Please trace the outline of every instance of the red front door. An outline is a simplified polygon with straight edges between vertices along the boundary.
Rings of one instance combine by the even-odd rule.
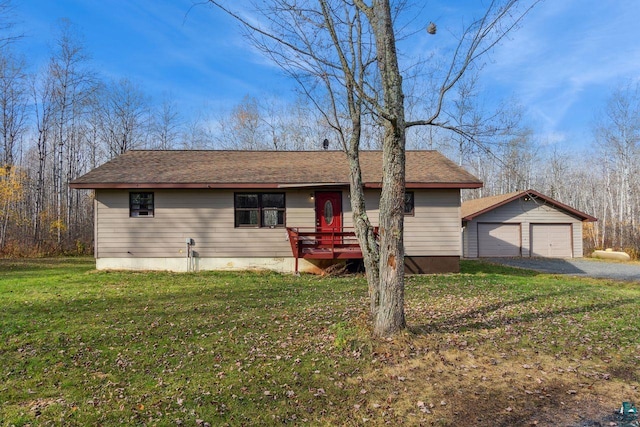
[[[316,230],[319,232],[342,232],[342,196],[340,192],[315,192],[315,199],[316,223]],[[324,235],[319,238],[320,244],[332,244],[332,237],[329,235]],[[333,243],[341,243],[341,236],[333,236]]]

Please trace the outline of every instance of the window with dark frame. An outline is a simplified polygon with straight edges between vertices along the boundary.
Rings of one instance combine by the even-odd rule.
[[[404,214],[407,216],[413,216],[414,214],[414,193],[412,192],[405,192],[404,202]]]
[[[129,201],[130,207],[130,217],[154,217],[154,193],[150,192],[131,192]]]
[[[240,227],[273,228],[285,226],[285,193],[235,193],[234,198],[235,220],[235,227]]]

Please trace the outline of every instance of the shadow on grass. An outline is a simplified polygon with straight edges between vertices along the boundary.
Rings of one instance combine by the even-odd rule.
[[[550,306],[558,308],[536,311],[531,310],[510,316],[498,315],[491,315],[505,309],[541,299],[556,300],[562,296],[574,295],[580,292],[575,289],[568,289],[562,292],[555,292],[542,295],[532,295],[517,299],[491,304],[466,312],[462,315],[453,316],[443,319],[421,324],[412,325],[408,327],[413,333],[426,335],[437,332],[458,333],[471,330],[494,329],[506,325],[511,325],[539,321],[543,321],[563,316],[569,316],[577,314],[610,309],[619,309],[623,306],[635,307],[640,302],[640,298],[619,298],[598,304],[587,304],[571,307],[559,307],[554,304]]]
[[[461,260],[460,263],[461,273],[473,275],[487,274],[505,275],[523,277],[533,277],[539,275],[539,272],[531,270],[502,265],[503,264],[489,262],[485,260]]]
[[[75,257],[55,257],[33,258],[0,258],[0,271],[7,270],[7,271],[22,270],[47,269],[55,269],[72,266],[88,270],[95,268],[95,261],[93,257],[83,256],[79,256]]]
[[[19,319],[45,319],[52,320],[70,317],[95,320],[96,323],[122,320],[113,313],[118,313],[126,319],[143,318],[190,318],[197,312],[196,319],[233,319],[243,313],[250,314],[274,315],[292,312],[300,313],[318,306],[318,294],[335,296],[331,300],[332,305],[338,306],[342,303],[348,308],[348,302],[364,289],[358,282],[343,284],[338,291],[332,288],[332,282],[285,276],[274,273],[209,273],[205,274],[118,272],[99,272],[88,276],[83,274],[54,287],[48,283],[46,277],[40,283],[30,284],[19,292],[27,292],[25,297],[20,296],[15,303],[7,306],[0,317],[0,335],[3,324],[9,325]],[[12,273],[13,277],[40,274],[37,270],[25,270]],[[30,299],[33,290],[37,290],[39,299]],[[101,312],[111,313],[107,316],[96,316]],[[85,277],[88,283],[83,289]]]
[[[521,275],[550,274],[561,274],[581,276],[590,276],[589,272],[582,269],[589,264],[579,259],[546,258],[536,257],[506,257],[504,258],[485,258],[481,260],[465,260],[461,263],[464,267],[468,262],[468,268],[472,271],[479,269],[488,273],[500,274],[501,269],[506,269],[507,274]],[[595,275],[597,277],[608,277],[615,278],[620,275],[626,281],[625,276],[632,276],[637,273],[630,272],[621,274],[613,273],[609,273],[605,270]],[[621,268],[631,267],[621,263]]]

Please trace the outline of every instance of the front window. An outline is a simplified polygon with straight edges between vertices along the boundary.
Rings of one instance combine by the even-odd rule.
[[[328,225],[332,225],[334,216],[333,211],[333,205],[331,200],[327,200],[325,203],[324,210],[324,216],[325,224]]]
[[[154,193],[150,192],[131,192],[130,195],[130,217],[154,217]]]
[[[235,193],[235,227],[268,227],[272,228],[285,226],[285,193]]]
[[[412,192],[405,192],[404,209],[404,214],[408,216],[413,216],[414,214],[414,193]]]

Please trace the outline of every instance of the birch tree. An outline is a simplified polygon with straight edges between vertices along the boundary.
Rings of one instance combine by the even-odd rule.
[[[638,192],[640,181],[637,176],[637,172],[640,168],[640,84],[628,84],[618,88],[612,93],[595,129],[596,155],[599,159],[606,191],[600,196],[606,198],[603,210],[600,214],[604,219],[602,233],[610,235],[607,239],[603,238],[603,244],[607,242],[616,247],[634,246],[640,234],[638,230],[640,210]]]
[[[513,29],[528,9],[518,11],[516,1],[492,1],[483,15],[465,27],[435,90],[427,115],[406,120],[403,75],[399,60],[394,23],[401,22],[405,4],[382,0],[326,0],[310,1],[276,0],[253,7],[261,14],[261,20],[234,10],[221,1],[209,0],[214,5],[241,22],[250,40],[297,81],[333,129],[347,156],[350,168],[350,192],[354,224],[363,254],[370,294],[370,306],[375,335],[390,336],[406,326],[404,310],[404,254],[403,235],[405,176],[405,150],[407,129],[416,126],[436,126],[462,134],[464,130],[440,119],[449,93],[473,64],[487,52],[508,32]],[[365,206],[359,158],[359,152],[364,120],[369,115],[382,130],[383,176],[379,210],[379,239],[375,234]],[[436,34],[435,24],[425,25],[428,34]]]
[[[101,93],[100,108],[101,125],[100,134],[108,149],[109,158],[115,157],[132,149],[139,149],[145,146],[149,128],[150,119],[148,98],[140,88],[129,79],[124,78],[117,81],[113,81],[104,87]]]
[[[227,112],[221,113],[216,121],[216,131],[213,138],[218,146],[225,149],[246,150],[295,150],[320,149],[322,140],[318,135],[323,135],[328,130],[321,126],[320,121],[309,110],[308,106],[299,99],[293,102],[284,102],[280,99],[269,97],[256,97],[247,95]]]
[[[7,167],[11,167],[14,163],[15,151],[19,140],[26,130],[26,108],[28,96],[28,87],[24,61],[15,57],[10,51],[0,51],[0,165]]]
[[[49,192],[46,191],[47,179],[47,167],[50,149],[50,142],[54,129],[54,107],[53,96],[54,98],[53,80],[50,74],[45,72],[38,75],[34,80],[32,84],[32,93],[34,109],[36,136],[35,154],[37,163],[35,175],[34,196],[34,204],[31,217],[33,226],[32,233],[32,237],[34,244],[39,245],[42,240],[43,232],[43,215],[47,208]]]
[[[151,142],[151,147],[154,149],[168,150],[177,147],[182,134],[182,127],[183,125],[181,116],[176,104],[166,94],[159,107],[156,108],[151,119],[151,126],[150,130]]]
[[[21,39],[23,35],[15,32],[15,25],[14,6],[12,0],[0,0],[0,49],[5,49],[12,44]]]
[[[241,102],[234,106],[229,115],[221,117],[218,121],[219,130],[217,140],[218,144],[224,149],[255,150],[268,149],[266,141],[261,128],[262,119],[258,101],[255,97],[246,95]]]
[[[23,173],[17,168],[12,168],[8,167],[0,167],[0,253],[4,250],[7,242],[7,235],[10,219],[17,219],[17,203],[24,197],[23,180]]]
[[[52,84],[52,95],[55,132],[52,134],[55,147],[52,152],[54,158],[53,167],[53,177],[56,219],[55,224],[57,245],[61,245],[62,235],[63,230],[67,228],[70,211],[71,198],[68,189],[68,183],[74,173],[73,166],[78,163],[75,158],[78,151],[78,126],[87,108],[87,103],[95,89],[95,76],[88,66],[88,55],[82,42],[82,37],[70,21],[62,19],[59,23],[59,27],[55,46],[48,65],[48,71]]]
[[[14,152],[18,140],[25,130],[25,122],[28,93],[28,87],[25,62],[23,58],[15,54],[11,45],[21,37],[13,32],[14,25],[12,13],[13,7],[11,0],[0,0],[0,166],[11,168],[14,164]]]

